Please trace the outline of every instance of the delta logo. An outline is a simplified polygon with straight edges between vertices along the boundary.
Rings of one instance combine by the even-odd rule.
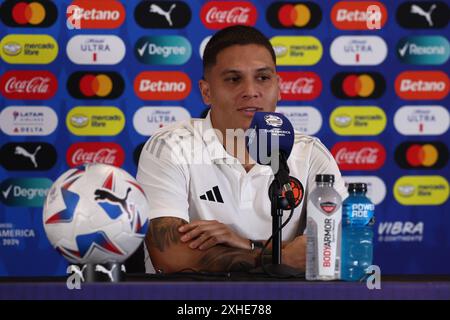
[[[377,1],[360,1],[356,2],[342,1],[334,5],[331,11],[331,21],[337,29],[344,30],[377,30],[382,28],[385,24],[387,20],[387,11],[384,5]]]
[[[278,72],[280,79],[280,91],[282,100],[312,100],[317,98],[320,94],[322,90],[322,83],[320,77],[316,73],[312,72]]]
[[[357,142],[340,142],[334,145],[331,151],[338,165],[341,170],[378,170],[384,165],[386,158],[386,152],[384,147],[380,143],[372,141],[359,141]]]
[[[312,29],[318,26],[322,19],[322,12],[319,5],[312,2],[307,1],[305,2],[280,2],[272,3],[268,8],[266,12],[266,18],[270,26],[277,29]]]
[[[407,136],[412,135],[424,136],[425,135],[439,135],[443,134],[448,130],[450,123],[450,115],[446,108],[442,106],[404,106],[397,110],[394,116],[394,124],[397,131],[402,134]]]
[[[450,47],[446,38],[441,36],[411,36],[402,38],[397,45],[397,56],[402,62],[410,64],[421,65],[438,65],[446,63],[450,55]]]
[[[284,66],[313,65],[319,62],[323,53],[323,48],[321,42],[316,37],[310,36],[276,36],[269,39],[274,49],[277,61],[277,65]]]
[[[66,124],[69,131],[73,134],[79,136],[114,136],[120,133],[123,129],[125,125],[125,117],[123,113],[119,108],[111,106],[79,106],[70,110],[66,118]]]
[[[376,99],[381,97],[385,91],[386,87],[386,83],[384,78],[379,72],[340,72],[333,77],[331,81],[331,90],[336,97],[342,99]]]
[[[320,112],[316,108],[309,106],[305,106],[277,106],[276,112],[280,113],[286,116],[292,124],[295,130],[303,134],[308,135],[313,135],[317,133],[321,128],[323,120]]]
[[[387,122],[387,118],[385,113],[381,108],[374,106],[342,106],[333,110],[330,116],[329,121],[330,126],[335,133],[339,135],[351,135],[370,136],[379,135],[385,129]]]
[[[416,141],[408,141],[400,144],[395,151],[395,160],[400,167],[404,169],[441,169],[445,167],[448,161],[449,156],[447,147],[444,143],[437,141],[422,142]]]
[[[6,25],[12,27],[16,27],[33,28],[38,27],[40,28],[49,27],[54,24],[57,18],[57,6],[51,1],[45,1],[41,0],[27,1],[15,0],[9,1],[7,0],[0,5],[0,20]]]
[[[186,73],[177,71],[168,71],[164,72],[154,71],[144,71],[137,75],[134,81],[134,91],[139,98],[143,100],[182,100],[188,97],[191,90],[191,81]]]
[[[48,64],[56,59],[58,52],[58,45],[55,39],[49,35],[41,34],[9,34],[0,41],[0,55],[5,62],[12,64]]]
[[[189,5],[181,1],[150,1],[148,0],[139,2],[134,11],[134,16],[137,24],[144,28],[153,28],[176,29],[184,28],[189,24],[192,15]]]
[[[123,149],[119,144],[111,142],[80,142],[71,145],[67,151],[66,156],[66,160],[69,167],[77,167],[87,163],[99,163],[111,165],[119,167],[124,163],[125,157],[125,153]]]
[[[58,123],[58,117],[56,113],[52,108],[44,106],[8,106],[1,111],[0,116],[0,128],[3,133],[12,136],[46,136],[51,134],[56,130]]]
[[[118,1],[111,0],[107,1],[75,0],[67,8],[66,12],[67,24],[68,29],[114,29],[120,27],[124,22],[126,13],[122,4]]]
[[[448,95],[449,89],[449,79],[446,73],[441,71],[405,71],[398,75],[395,81],[395,91],[400,98],[407,100],[439,100],[443,99]]]
[[[115,99],[121,96],[124,90],[124,81],[118,72],[95,72],[79,71],[71,74],[68,79],[67,84],[67,89],[71,96],[77,99]]]
[[[58,82],[54,74],[48,71],[30,71],[14,70],[5,72],[0,78],[0,90],[3,96],[8,99],[33,100],[46,100],[52,98],[56,93],[58,86]]]
[[[449,184],[445,177],[434,175],[436,176],[404,176],[399,178],[394,184],[393,191],[395,199],[401,204],[406,206],[411,205],[441,205],[447,201],[449,194]]]
[[[258,14],[256,8],[251,2],[245,1],[209,1],[201,7],[200,16],[201,20],[207,29],[221,29],[233,25],[243,25],[254,26],[256,23]]]

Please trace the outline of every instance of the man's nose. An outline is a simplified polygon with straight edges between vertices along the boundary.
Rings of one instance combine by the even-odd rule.
[[[257,84],[255,81],[251,80],[247,80],[243,82],[242,95],[243,98],[255,98],[260,96],[260,94],[261,94]]]

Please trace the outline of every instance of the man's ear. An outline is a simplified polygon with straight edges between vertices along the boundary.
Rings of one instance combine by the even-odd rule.
[[[199,87],[202,97],[203,101],[206,105],[210,105],[211,104],[210,89],[209,83],[206,80],[202,79],[200,79],[198,85],[199,83]]]

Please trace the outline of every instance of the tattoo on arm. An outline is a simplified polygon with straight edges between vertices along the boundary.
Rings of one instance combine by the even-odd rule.
[[[170,246],[174,244],[178,244],[180,241],[180,234],[178,228],[182,225],[187,224],[187,222],[181,219],[175,218],[166,219],[168,218],[163,218],[161,219],[155,219],[151,221],[150,226],[150,232],[147,237],[148,244],[151,246],[156,247],[159,251],[163,252]]]
[[[200,260],[200,264],[204,270],[213,271],[247,271],[255,267],[256,263],[255,256],[250,251],[242,249],[232,248],[220,245],[208,249]]]

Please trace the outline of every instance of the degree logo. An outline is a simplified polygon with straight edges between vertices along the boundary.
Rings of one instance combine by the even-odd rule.
[[[355,107],[351,106],[342,106],[337,108],[331,113],[329,121],[330,126],[335,133],[339,135],[352,135],[371,136],[380,134],[384,130],[387,123],[386,113],[381,108],[374,106],[359,106]]]
[[[341,1],[334,5],[331,12],[331,20],[336,28],[342,30],[374,30],[381,29],[387,21],[387,11],[384,5],[377,1]]]
[[[394,197],[401,205],[441,205],[447,201],[449,194],[449,187],[448,182],[444,177],[435,175],[437,176],[403,176],[396,181],[393,188]]]
[[[107,1],[75,0],[71,3],[66,10],[67,24],[68,29],[114,29],[120,27],[123,23],[125,19],[125,10],[122,4],[118,1],[111,0]]]
[[[422,65],[438,65],[443,64],[448,60],[450,53],[450,49],[449,44],[446,38],[441,36],[411,36],[402,38],[397,45],[397,56],[401,61],[409,64]]]
[[[11,64],[48,64],[56,59],[58,52],[58,45],[54,38],[48,35],[40,34],[9,34],[0,41],[0,54],[4,61]]]
[[[53,183],[52,181],[46,178],[9,178],[0,183],[0,201],[9,206],[39,207],[42,207],[45,199]]]
[[[395,91],[400,98],[407,100],[438,100],[443,99],[448,95],[450,82],[446,73],[441,71],[405,71],[398,75],[395,81]]]
[[[57,18],[57,9],[55,4],[51,1],[36,0],[32,1],[28,1],[14,0],[10,1],[6,0],[0,7],[0,18],[5,25],[12,27],[21,27],[30,28],[39,27],[41,28],[50,26],[54,24]]]
[[[138,61],[145,64],[158,65],[181,65],[187,62],[191,56],[192,52],[191,44],[185,37],[179,36],[151,36],[147,37],[142,37],[135,43],[135,55]]]
[[[400,167],[406,169],[442,169],[447,164],[449,155],[447,147],[444,143],[437,141],[424,142],[414,141],[408,141],[400,144],[395,151],[395,160]]]
[[[116,107],[94,106],[85,107],[81,105],[80,107],[76,107],[69,111],[66,118],[66,123],[67,127],[72,134],[79,136],[114,136],[120,133],[123,129],[125,125],[125,117],[122,111]]]
[[[89,72],[79,71],[70,75],[67,84],[67,89],[72,96],[77,99],[115,99],[121,96],[124,90],[124,81],[118,72]]]
[[[272,3],[268,8],[266,12],[266,18],[268,22],[273,28],[280,29],[312,29],[316,27],[320,24],[322,17],[322,12],[319,6],[312,2],[307,1],[305,2],[280,2]]]
[[[385,90],[386,86],[385,80],[381,74],[376,72],[360,72],[356,73],[344,72],[340,72],[333,77],[331,81],[331,90],[336,97],[342,99],[376,99],[382,96]]]
[[[277,61],[277,65],[284,66],[293,65],[313,65],[319,62],[323,53],[322,43],[316,38],[311,36],[276,36],[270,39],[270,40],[275,52]]]

